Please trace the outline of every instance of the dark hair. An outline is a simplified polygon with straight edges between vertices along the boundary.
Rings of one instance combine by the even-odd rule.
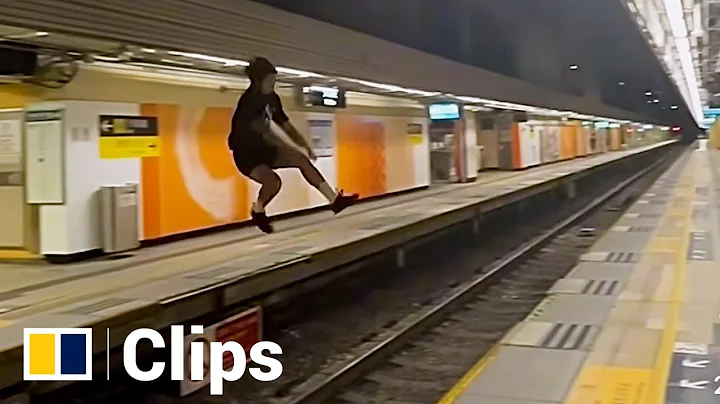
[[[245,74],[249,77],[251,81],[258,81],[263,79],[268,75],[277,73],[275,66],[267,59],[263,57],[256,57],[251,59],[248,66],[245,69]]]

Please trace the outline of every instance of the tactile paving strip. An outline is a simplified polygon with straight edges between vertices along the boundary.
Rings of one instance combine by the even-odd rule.
[[[617,279],[584,279],[575,277],[573,278],[565,278],[558,280],[549,293],[552,294],[574,294],[600,296],[612,296],[617,294],[621,288],[621,281]]]
[[[605,257],[604,262],[619,263],[632,263],[637,262],[638,256],[639,254],[632,252],[609,252],[607,256]]]
[[[582,289],[581,294],[610,296],[616,294],[619,288],[620,282],[619,280],[588,280],[584,288]]]
[[[588,346],[593,337],[596,332],[596,328],[590,325],[572,324],[556,323],[551,329],[549,333],[544,337],[539,346],[543,348],[554,349],[579,349]]]
[[[516,346],[563,350],[585,350],[590,349],[599,331],[599,327],[594,325],[577,322],[557,322],[527,321],[519,325],[517,329],[506,338],[502,343],[507,346]]]

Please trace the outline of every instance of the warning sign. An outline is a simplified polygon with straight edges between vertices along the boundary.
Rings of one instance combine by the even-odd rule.
[[[153,117],[100,115],[99,119],[100,131],[99,145],[100,157],[105,159],[148,157],[158,156],[160,152],[157,118]]]
[[[185,335],[186,369],[186,379],[180,382],[180,396],[185,396],[200,389],[209,384],[209,362],[210,342],[226,342],[233,341],[238,343],[245,349],[246,361],[250,362],[249,353],[251,347],[262,340],[262,311],[260,306],[256,306],[239,314],[230,317],[204,328],[204,333],[200,335]],[[202,342],[204,349],[204,379],[197,381],[190,380],[190,346],[191,342]],[[231,353],[226,352],[223,357],[223,368],[230,371],[235,363]]]

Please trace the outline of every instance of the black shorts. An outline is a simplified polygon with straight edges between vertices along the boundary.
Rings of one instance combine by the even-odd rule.
[[[249,177],[254,168],[260,165],[266,165],[271,168],[274,167],[278,154],[278,148],[272,145],[267,145],[259,147],[247,147],[245,148],[239,147],[233,150],[233,157],[235,165],[241,173],[247,177]]]

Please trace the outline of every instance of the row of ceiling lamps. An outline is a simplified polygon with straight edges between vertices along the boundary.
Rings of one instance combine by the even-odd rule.
[[[571,111],[562,111],[513,103],[466,96],[460,96],[438,92],[427,91],[402,87],[397,85],[378,83],[366,80],[340,77],[341,80],[352,82],[368,87],[390,92],[427,97],[442,97],[453,98],[463,103],[474,104],[489,108],[519,111],[549,116],[564,117],[572,119],[599,121],[627,124],[634,123],[639,125],[643,124],[625,120],[581,114]],[[247,61],[231,59],[194,53],[171,51],[167,54],[187,58],[219,63],[226,67],[245,66],[250,65]],[[276,67],[279,73],[294,75],[304,78],[321,78],[326,77],[317,73],[282,67]],[[144,49],[143,51],[150,53],[156,53],[154,49]],[[573,65],[572,70],[578,69],[577,65]]]
[[[465,96],[458,96],[451,94],[444,94],[440,92],[433,92],[407,88],[395,85],[377,83],[365,80],[341,77],[342,80],[356,83],[361,85],[386,91],[426,97],[440,96],[454,98],[464,103],[479,104],[483,107],[519,111],[543,115],[561,117],[573,119],[600,121],[625,124],[634,122],[624,120],[580,114],[572,111],[562,111],[513,103]],[[188,58],[221,64],[225,67],[244,67],[250,64],[246,61],[188,52],[174,51],[167,51],[168,55]],[[297,76],[301,78],[324,78],[322,74],[284,67],[276,67],[279,73]],[[122,58],[95,55],[98,60],[113,61],[118,61]],[[31,36],[42,37],[50,34],[44,31],[38,31],[27,35]],[[143,47],[142,52],[153,54],[158,52],[154,49]],[[578,70],[579,66],[572,64],[569,69]],[[167,62],[176,63],[176,60],[162,60]],[[678,109],[674,104],[671,109]],[[625,85],[621,81],[619,85]]]
[[[572,119],[611,122],[612,123],[632,124],[643,125],[639,123],[625,120],[581,114],[571,111],[562,111],[513,103],[465,96],[459,96],[415,89],[358,79],[341,77],[342,80],[385,91],[427,97],[433,97],[438,96],[456,99],[464,103],[479,104],[484,107],[491,108],[526,112],[541,115],[560,117]],[[244,67],[250,64],[246,61],[188,52],[174,51],[167,51],[168,55],[217,63],[221,64],[225,67]],[[276,67],[279,73],[296,76],[300,78],[321,78],[326,77],[317,73],[284,67]],[[125,60],[121,57],[114,57],[95,55],[96,60],[115,62]],[[36,31],[31,36],[42,37],[50,34],[43,31]],[[157,50],[149,48],[142,48],[143,53],[156,54]],[[178,64],[176,60],[163,59],[163,61]],[[570,70],[578,70],[578,65],[571,65]],[[191,62],[185,65],[192,66]]]
[[[699,125],[702,120],[702,103],[700,97],[700,84],[697,78],[696,71],[693,60],[687,27],[685,21],[685,13],[683,7],[682,0],[663,0],[665,11],[664,13],[668,20],[675,43],[675,47],[678,51],[684,83],[677,82],[678,87],[687,89],[688,99],[686,99],[688,105],[695,120]],[[631,11],[638,16],[641,14],[635,5],[633,0],[629,0],[627,4]],[[681,92],[685,97],[685,92]]]

